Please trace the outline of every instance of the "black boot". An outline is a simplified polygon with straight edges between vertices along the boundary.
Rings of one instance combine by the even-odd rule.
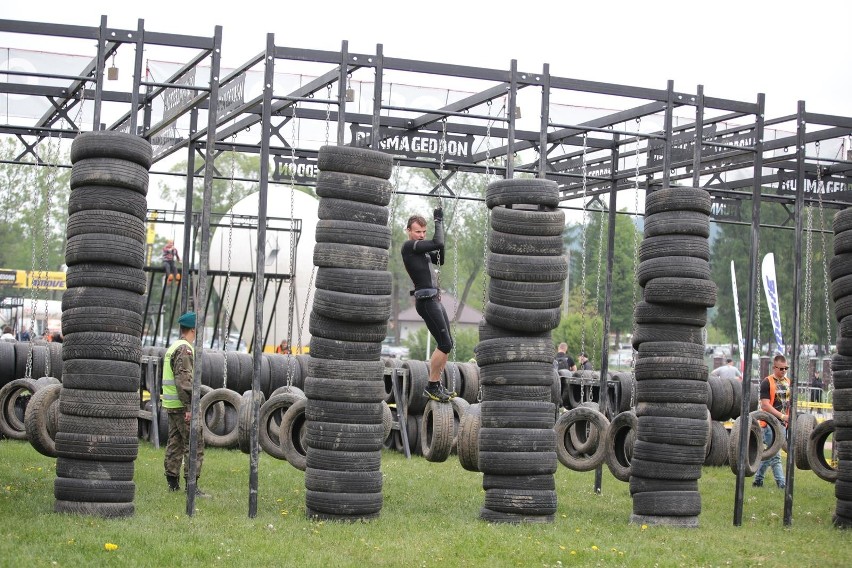
[[[202,490],[198,486],[197,481],[196,479],[195,496],[198,498],[209,498],[211,495],[207,493]],[[188,481],[186,484],[187,491],[189,487]]]
[[[177,476],[166,475],[169,491],[178,491],[180,488],[179,481]]]

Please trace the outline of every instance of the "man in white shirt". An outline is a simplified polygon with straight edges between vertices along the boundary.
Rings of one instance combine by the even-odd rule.
[[[732,359],[728,358],[726,361],[726,365],[721,366],[712,371],[710,375],[726,379],[735,379],[742,380],[742,373],[733,363]]]

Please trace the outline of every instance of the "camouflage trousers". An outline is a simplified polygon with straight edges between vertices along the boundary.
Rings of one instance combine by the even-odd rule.
[[[164,466],[166,476],[179,476],[182,462],[183,464],[183,478],[188,480],[189,460],[190,427],[185,420],[185,411],[181,409],[168,410],[168,440],[165,453]],[[200,431],[198,437],[196,479],[200,477],[204,455],[204,443],[203,436]]]

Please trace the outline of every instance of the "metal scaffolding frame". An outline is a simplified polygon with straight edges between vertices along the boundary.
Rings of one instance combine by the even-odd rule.
[[[38,144],[53,134],[72,136],[83,126],[72,122],[69,111],[84,100],[94,100],[93,129],[101,129],[101,105],[106,101],[128,105],[128,110],[107,128],[136,133],[153,142],[156,162],[184,149],[187,153],[187,216],[191,216],[196,154],[204,160],[204,202],[200,227],[199,295],[203,297],[209,255],[210,195],[213,179],[219,179],[214,159],[226,150],[260,154],[258,238],[265,232],[269,183],[312,185],[310,178],[296,177],[297,166],[314,166],[320,145],[299,143],[295,124],[308,124],[335,125],[333,143],[360,145],[393,153],[398,166],[431,169],[437,182],[428,192],[405,192],[428,196],[455,196],[449,181],[458,172],[492,173],[507,178],[525,174],[557,181],[564,208],[580,207],[608,215],[607,266],[601,377],[605,394],[616,203],[617,193],[639,187],[647,192],[681,184],[705,188],[714,199],[714,221],[751,224],[751,258],[745,339],[745,376],[751,376],[761,202],[782,204],[790,214],[785,226],[796,230],[792,378],[797,383],[800,331],[799,313],[802,284],[802,219],[805,206],[846,207],[851,198],[823,199],[829,181],[848,191],[852,182],[852,157],[819,158],[806,151],[819,141],[837,143],[852,135],[852,118],[808,112],[803,101],[792,114],[767,120],[763,93],[750,102],[707,96],[700,84],[693,93],[675,90],[673,81],[658,89],[558,77],[544,64],[540,72],[520,71],[515,59],[503,70],[389,57],[379,43],[374,53],[352,53],[344,40],[336,51],[283,47],[268,33],[263,51],[220,78],[222,29],[218,26],[210,38],[150,32],[139,19],[137,30],[113,29],[104,15],[97,27],[0,20],[0,32],[97,39],[96,55],[78,76],[1,71],[0,93],[46,97],[53,107],[32,126],[0,125],[0,134],[14,136],[27,148],[15,162],[38,163]],[[430,107],[393,104],[392,78],[478,85],[471,91]],[[196,54],[162,83],[143,80],[142,49],[151,44],[198,50]],[[572,124],[561,121],[559,104],[585,94],[611,98],[627,108]],[[133,86],[129,93],[104,90],[104,61],[126,44],[135,47]],[[373,89],[369,112],[356,112],[346,107],[356,97],[350,81],[365,74]],[[305,67],[312,69],[311,79],[295,88],[276,89],[275,71]],[[265,251],[257,250],[255,337],[261,337]],[[518,128],[521,96],[532,105],[537,98],[540,121],[536,130]],[[263,73],[262,90],[246,101],[244,88],[249,71]],[[13,81],[30,76],[69,80],[67,87],[48,87]],[[739,469],[734,524],[741,525],[744,470]],[[788,470],[784,523],[791,523],[793,468]],[[256,489],[257,444],[253,438],[251,484]],[[190,122],[187,136],[178,135],[175,124],[184,116]],[[766,140],[768,128],[790,127],[791,132]],[[201,86],[195,76],[209,64],[209,80]],[[260,351],[255,349],[255,388],[260,372]],[[739,202],[751,200],[752,214],[745,217]],[[750,391],[744,381],[743,412],[748,410]],[[250,517],[256,511],[256,490],[250,493]],[[185,258],[191,237],[189,223],[185,227]],[[154,118],[155,101],[163,105],[162,115]],[[460,153],[447,152],[452,146],[466,149]],[[181,307],[185,309],[187,294],[184,287]],[[520,160],[529,151],[537,156]]]

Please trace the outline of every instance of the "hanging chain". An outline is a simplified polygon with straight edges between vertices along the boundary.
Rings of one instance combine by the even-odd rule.
[[[803,317],[802,329],[805,333],[800,332],[800,340],[805,336],[809,336],[811,321],[812,291],[812,259],[813,224],[812,221],[812,207],[806,205],[805,212],[806,221],[805,234],[805,287],[804,285],[805,307]],[[807,358],[802,356],[803,351],[803,347],[800,343],[799,364],[798,372],[801,377],[803,372],[807,367]]]
[[[444,180],[446,140],[446,116],[442,121],[442,137],[439,146],[440,181],[437,192],[437,196],[440,208],[443,209],[443,201],[442,197]],[[435,266],[436,286],[440,295],[441,285],[441,252],[440,250],[436,252],[438,261]]]
[[[634,172],[634,203],[633,226],[633,268],[632,291],[633,305],[637,305],[637,297],[639,288],[637,275],[638,265],[640,237],[637,227],[638,223],[639,197],[639,167],[640,145],[640,139],[637,135],[636,142]],[[635,367],[637,351],[631,346],[632,353],[630,363],[631,387],[630,408],[635,408],[636,385]],[[641,118],[636,118],[636,128],[637,132],[641,132]]]
[[[230,305],[230,280],[232,265],[233,231],[234,223],[234,213],[233,209],[235,204],[234,197],[236,158],[236,153],[232,148],[231,161],[231,172],[229,184],[229,203],[230,219],[228,233],[227,262],[227,270],[225,284],[224,283],[226,294],[224,310],[225,320],[222,325],[222,337],[221,342],[223,353],[223,388],[227,388],[228,375],[227,368],[227,342],[230,332],[230,315],[228,306]]]
[[[597,256],[596,292],[595,299],[595,305],[597,311],[600,306],[601,285],[602,263],[602,252],[604,240],[604,224],[603,209],[599,214],[600,221],[599,228],[599,234]],[[603,331],[601,326],[595,324],[593,330],[593,339],[594,343],[591,349],[594,351],[596,345],[600,345],[601,336]],[[603,323],[601,319],[601,324]]]
[[[399,178],[401,167],[398,160],[395,165],[394,170],[392,189],[392,193],[390,203],[390,209],[388,219],[388,226],[392,228],[395,222],[395,214],[399,197],[398,191],[399,185]]]
[[[41,264],[42,274],[46,283],[47,272],[49,265],[49,249],[48,245],[51,235],[52,198],[55,184],[56,184],[56,174],[58,167],[59,151],[59,147],[61,143],[61,135],[54,146],[52,137],[49,138],[48,149],[49,158],[52,164],[48,174],[47,187],[45,203],[45,214]],[[45,332],[49,331],[48,325],[49,321],[49,302],[46,294],[45,299]],[[50,359],[49,354],[46,358],[45,376],[51,376]]]
[[[829,307],[829,289],[828,284],[829,278],[827,264],[827,255],[822,194],[825,190],[822,180],[822,175],[820,161],[820,144],[818,140],[816,143],[817,161],[817,191],[819,215],[819,225],[821,245],[823,280],[823,291],[824,307],[826,323],[826,345],[831,344],[831,321]]]
[[[327,98],[326,109],[325,132],[325,143],[326,147],[329,143],[330,133],[330,104],[332,87],[330,82],[327,86],[327,93],[326,100]]]
[[[483,267],[482,304],[483,314],[487,299],[487,292],[488,276],[487,272],[488,264],[488,245],[490,234],[490,210],[486,205],[485,220],[485,228],[483,242]],[[488,99],[487,103],[488,111],[488,119],[486,123],[486,137],[485,141],[486,145],[485,160],[485,184],[486,192],[490,181],[491,171],[490,167],[491,151],[491,130],[492,124],[491,113],[492,101]]]
[[[295,262],[296,250],[294,218],[295,204],[295,188],[296,154],[295,150],[297,134],[296,123],[296,115],[298,107],[297,101],[293,106],[293,115],[291,129],[291,142],[290,146],[291,152],[290,184],[290,222],[291,226],[290,235],[290,262],[289,266],[290,278],[290,287],[295,286]],[[288,359],[287,372],[287,384],[288,390],[292,385],[293,377],[296,360],[292,356]],[[290,297],[288,321],[290,330],[292,329],[292,319],[294,312],[294,303],[295,293],[291,290]],[[301,334],[299,334],[298,350],[302,351],[301,338]],[[288,345],[292,344],[292,338],[288,332]]]
[[[80,101],[78,105],[78,110],[75,116],[74,123],[76,125],[78,133],[82,132],[81,121],[82,116],[83,112],[83,108],[85,103],[85,85],[80,90]],[[135,134],[134,132],[130,134]]]
[[[586,319],[586,301],[587,297],[586,288],[586,272],[587,266],[586,253],[588,221],[588,215],[586,199],[587,195],[587,166],[586,162],[587,154],[587,133],[583,133],[582,163],[582,210],[581,255],[581,304],[580,308],[581,320],[581,337],[580,352],[585,351]]]

